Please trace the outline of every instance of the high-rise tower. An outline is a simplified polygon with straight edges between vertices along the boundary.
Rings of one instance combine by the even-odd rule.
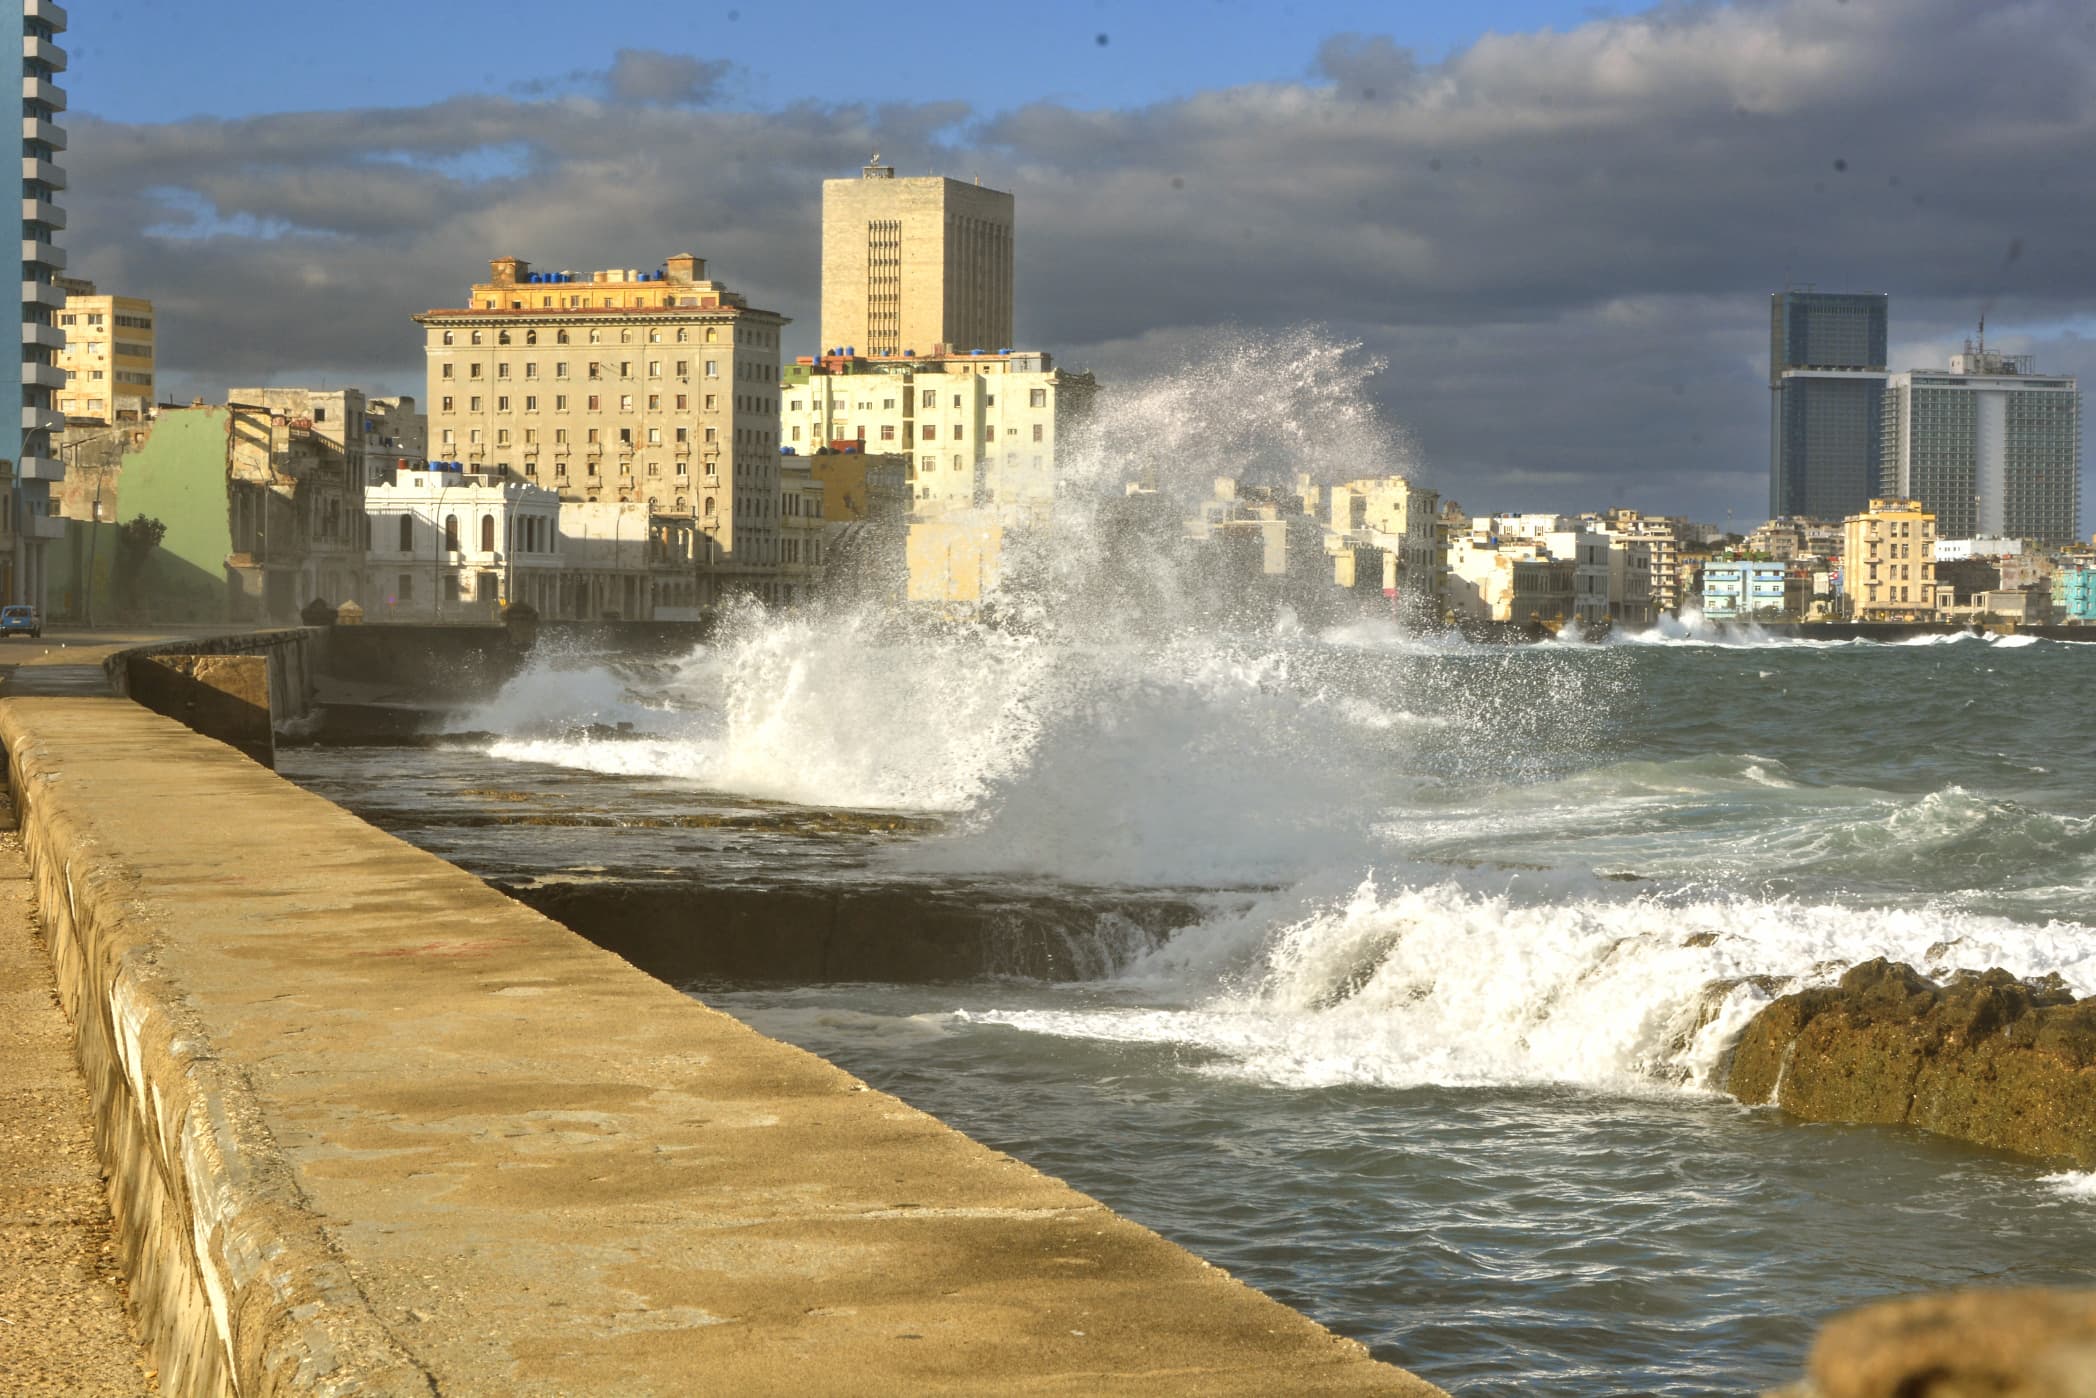
[[[877,154],[856,179],[825,180],[823,191],[822,296],[821,334],[826,351],[848,347],[862,355],[884,355],[992,352],[1013,348],[1014,199],[1011,194],[942,177],[896,178],[894,168],[878,164]]]
[[[2034,357],[1987,350],[1983,338],[1950,357],[1947,371],[1912,370],[1890,376],[1884,402],[1880,493],[1915,498],[1937,517],[1940,538],[2023,538],[2055,547],[2075,542],[2079,535],[2080,393],[2074,376],[2037,373]]]
[[[66,147],[66,132],[55,123],[67,101],[55,78],[66,69],[67,55],[54,38],[66,28],[66,11],[51,0],[22,0],[22,277],[19,394],[0,396],[0,455],[14,460],[1,536],[11,545],[1,590],[7,601],[46,605],[45,549],[63,531],[63,521],[52,508],[51,485],[63,480],[63,469],[52,448],[52,434],[63,427],[64,417],[53,409],[52,394],[65,380],[54,359],[66,342],[55,315],[66,299],[57,279],[66,262],[55,241],[66,220],[57,198],[67,183],[58,156]]]
[[[1888,298],[1885,294],[1852,294],[1789,290],[1771,295],[1770,389],[1772,395],[1770,517],[1803,516],[1835,521],[1864,510],[1878,487],[1881,407],[1886,377]]]

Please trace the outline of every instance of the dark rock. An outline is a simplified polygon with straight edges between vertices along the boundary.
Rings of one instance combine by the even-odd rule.
[[[1806,1381],[1782,1391],[1778,1398],[2045,1398],[2096,1398],[2096,1291],[2006,1290],[1963,1291],[1904,1298],[1871,1305],[1839,1316],[1825,1326],[1810,1355]]]
[[[1814,1121],[1911,1125],[1970,1142],[2088,1169],[2096,1167],[2096,996],[2077,1002],[2056,976],[2032,985],[2001,970],[1958,973],[1939,985],[1904,965],[1879,959],[1850,968],[1837,987],[1805,991],[1775,1000],[1750,1022],[1733,1056],[1727,1088],[1744,1103],[1772,1103]]]

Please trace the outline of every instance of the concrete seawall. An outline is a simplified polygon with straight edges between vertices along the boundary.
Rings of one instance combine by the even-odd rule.
[[[141,1322],[167,1392],[217,1394],[977,1392],[1436,1393],[1091,1200],[801,1052],[704,1008],[442,861],[399,842],[177,723],[119,699],[74,696],[0,699],[0,729],[63,998],[73,1022]]]

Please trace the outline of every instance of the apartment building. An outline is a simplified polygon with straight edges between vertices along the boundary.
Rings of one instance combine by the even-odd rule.
[[[0,459],[13,463],[0,510],[0,598],[47,608],[49,547],[66,532],[53,498],[53,484],[63,482],[64,469],[51,440],[66,424],[53,399],[66,380],[55,359],[64,346],[63,328],[54,322],[66,299],[57,279],[67,264],[57,236],[67,222],[58,200],[68,181],[60,158],[69,141],[58,119],[68,101],[56,78],[68,67],[68,54],[55,40],[67,28],[67,11],[53,0],[23,0],[21,51],[21,206],[20,391],[0,395]]]
[[[779,383],[782,445],[795,454],[854,449],[908,456],[907,482],[915,511],[922,515],[981,505],[1008,507],[1018,515],[1045,510],[1054,498],[1058,448],[1093,409],[1098,383],[1090,373],[1074,373],[1057,367],[1045,351],[930,356],[873,356],[837,354],[803,358],[787,368]]]
[[[493,259],[488,281],[472,286],[465,307],[432,309],[414,317],[425,333],[431,458],[462,463],[470,473],[499,475],[503,468],[570,501],[645,504],[657,513],[690,516],[697,528],[702,606],[733,590],[781,601],[783,552],[779,418],[779,340],[788,318],[759,308],[708,275],[704,259],[679,253],[654,270],[538,271],[514,256]]]
[[[1416,603],[1431,615],[1439,614],[1447,572],[1445,551],[1436,526],[1440,495],[1399,476],[1357,478],[1325,490],[1325,521],[1338,536],[1378,547],[1391,562],[1385,582],[1385,593]]]
[[[1921,501],[1912,498],[1884,497],[1871,499],[1868,510],[1845,519],[1843,583],[1853,619],[1865,621],[1934,619],[1938,606],[1934,551],[1937,520]]]
[[[560,501],[554,493],[511,475],[424,467],[418,463],[370,485],[364,496],[368,517],[368,557],[373,591],[364,605],[368,620],[487,621],[515,602],[527,602],[546,616],[556,615],[561,568]]]
[[[57,318],[65,340],[56,362],[66,378],[58,393],[58,408],[69,420],[108,423],[135,421],[150,413],[155,403],[155,336],[153,303],[149,299],[98,293],[93,281],[59,277],[56,282],[67,295]]]

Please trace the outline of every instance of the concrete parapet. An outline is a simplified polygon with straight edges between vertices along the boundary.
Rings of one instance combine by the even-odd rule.
[[[131,699],[204,735],[225,743],[264,766],[275,768],[275,747],[270,698],[270,660],[259,655],[186,655],[157,653],[131,655],[127,663],[125,687]]]
[[[165,1392],[217,1394],[573,1394],[887,1392],[1438,1393],[1034,1169],[982,1146],[824,1062],[697,1004],[444,862],[401,843],[170,720],[110,698],[24,697],[0,700],[0,724],[57,969],[90,1086],[120,1234]]]

